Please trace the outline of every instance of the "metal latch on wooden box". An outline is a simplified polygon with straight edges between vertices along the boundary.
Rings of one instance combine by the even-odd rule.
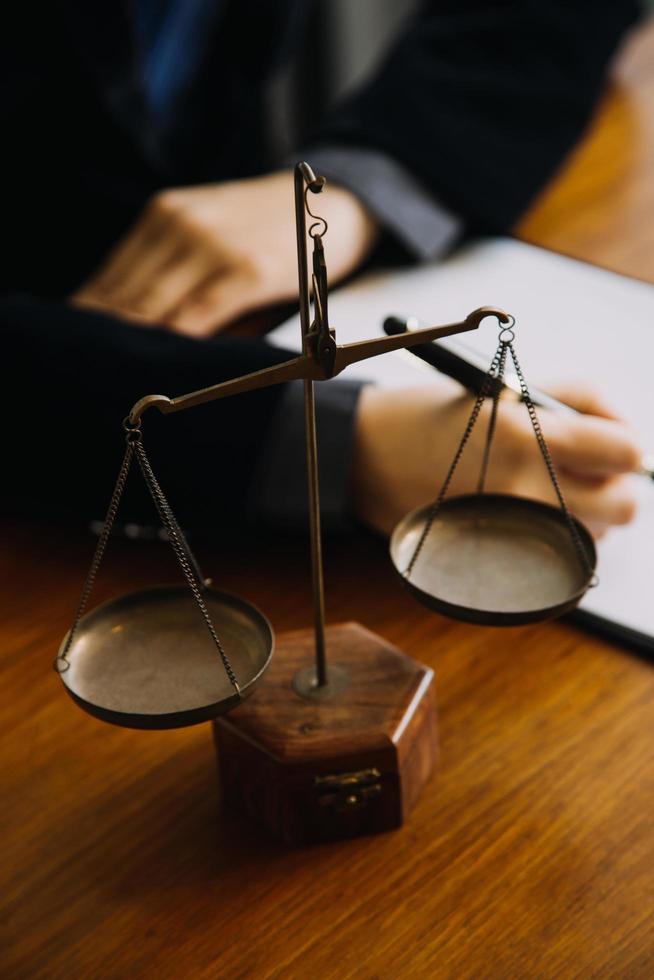
[[[332,808],[338,811],[348,810],[366,805],[371,799],[380,795],[382,790],[379,780],[382,774],[375,768],[370,768],[363,771],[314,777],[314,784],[318,797],[319,805]]]

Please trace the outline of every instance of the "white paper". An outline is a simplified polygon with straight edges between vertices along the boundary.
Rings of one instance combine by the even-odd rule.
[[[459,321],[478,306],[491,305],[509,310],[516,318],[518,330],[517,348],[527,380],[538,387],[549,381],[588,380],[604,392],[616,409],[640,431],[645,448],[654,453],[654,287],[514,240],[496,239],[473,244],[442,263],[413,269],[370,274],[330,293],[329,316],[341,344],[382,334],[381,322],[390,314],[415,315],[427,325]],[[654,482],[634,477],[641,501],[637,520],[630,526],[613,530],[599,546],[599,587],[587,594],[582,608],[654,637],[654,595],[650,586],[654,530]],[[396,352],[350,367],[346,376],[372,379],[380,385],[397,387],[424,382],[434,370],[406,352]],[[491,356],[496,347],[497,332],[490,320],[474,334],[442,343],[473,348]],[[271,342],[294,350],[299,348],[299,323],[295,317],[270,334]]]

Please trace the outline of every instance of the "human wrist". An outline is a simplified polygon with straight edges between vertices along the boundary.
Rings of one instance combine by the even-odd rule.
[[[359,395],[354,432],[354,446],[350,490],[353,512],[357,518],[383,534],[389,533],[393,524],[393,499],[386,475],[388,467],[393,461],[386,459],[379,436],[384,426],[386,413],[389,406],[388,393],[371,384],[363,387]]]

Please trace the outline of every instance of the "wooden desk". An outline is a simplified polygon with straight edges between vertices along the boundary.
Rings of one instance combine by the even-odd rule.
[[[2,926],[0,974],[4,978],[213,978],[318,978],[456,978],[628,977],[649,980],[654,974],[654,674],[653,665],[562,623],[499,631],[450,623],[421,610],[397,586],[381,545],[368,539],[326,546],[329,620],[356,618],[437,670],[443,762],[406,827],[389,835],[295,852],[273,844],[220,810],[209,727],[166,733],[140,733],[111,728],[88,718],[67,700],[49,664],[71,617],[92,542],[64,531],[5,528],[0,558],[2,597]],[[630,55],[589,139],[562,180],[522,226],[526,237],[654,279],[649,236],[654,216],[652,170],[654,80],[640,43]],[[272,547],[200,556],[221,584],[250,597],[270,613],[276,630],[308,625],[308,563],[301,547],[289,552],[282,577]],[[121,543],[112,544],[97,598],[175,575],[164,547]],[[650,169],[632,186],[632,172],[648,160]],[[624,126],[634,135],[625,147],[619,140]],[[611,148],[610,167],[600,152]],[[654,35],[645,39],[652,57]]]
[[[654,65],[654,21],[650,20],[629,42],[614,71],[614,83],[604,99],[593,125],[559,175],[517,228],[519,237],[551,249],[584,259],[631,276],[654,282]]]

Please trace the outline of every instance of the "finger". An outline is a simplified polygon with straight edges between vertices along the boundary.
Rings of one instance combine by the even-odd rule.
[[[159,255],[161,248],[166,253],[169,237],[167,232],[173,218],[159,209],[147,208],[131,230],[123,237],[112,251],[93,278],[83,286],[81,292],[88,295],[92,298],[105,299],[110,297],[130,283],[133,277],[138,275],[139,270],[150,255]]]
[[[164,266],[155,272],[144,286],[140,294],[135,298],[134,305],[138,312],[150,320],[166,321],[167,315],[180,307],[188,296],[194,292],[206,276],[205,268],[198,268],[198,263],[188,255],[184,260]]]
[[[69,302],[73,305],[82,307],[134,323],[144,327],[151,328],[164,326],[164,324],[159,324],[145,318],[134,312],[119,310],[112,305],[90,294],[87,295],[80,292],[70,297]]]
[[[141,288],[127,304],[134,312],[152,321],[167,322],[174,313],[198,294],[209,278],[216,279],[216,258],[194,250],[185,254],[177,251],[176,259],[153,270],[147,281],[141,283]]]
[[[74,298],[76,302],[110,310],[136,322],[161,323],[166,321],[166,315],[180,306],[187,296],[195,292],[200,284],[206,280],[209,271],[215,271],[216,261],[198,250],[186,250],[170,236],[170,240],[154,249],[139,262],[139,266],[129,280],[108,291],[99,291],[88,289],[79,292]]]
[[[550,412],[541,412],[540,416],[546,440],[556,464],[561,467],[589,476],[605,477],[615,474],[634,472],[640,468],[642,451],[635,434],[623,423],[595,416]]]
[[[587,522],[584,522],[586,527],[596,541],[602,540],[606,535],[610,529],[608,525],[597,523],[599,522]]]
[[[628,523],[635,517],[637,510],[637,496],[632,480],[628,477],[615,477],[599,485],[592,487],[587,484],[563,477],[561,483],[565,498],[571,511],[584,522],[595,525],[620,525]]]
[[[192,336],[207,336],[219,330],[238,317],[260,305],[252,280],[245,275],[231,274],[212,281],[211,285],[203,287],[168,318],[169,323],[175,331]]]
[[[148,316],[150,312],[147,307],[147,297],[164,275],[181,266],[185,266],[188,261],[188,251],[169,230],[166,236],[161,238],[134,256],[130,270],[120,280],[116,280],[112,286],[102,291],[101,298],[118,308],[129,310]]]
[[[615,420],[621,420],[620,416],[616,413],[614,408],[605,400],[604,395],[592,386],[585,383],[571,381],[547,386],[546,391],[556,399],[582,413]]]
[[[115,278],[109,286],[95,285],[95,296],[116,310],[137,313],[147,316],[148,312],[143,302],[148,292],[166,271],[183,264],[186,258],[186,253],[176,238],[168,232],[168,237],[161,238],[149,246],[142,240],[142,250],[134,252],[129,271],[120,279]]]

